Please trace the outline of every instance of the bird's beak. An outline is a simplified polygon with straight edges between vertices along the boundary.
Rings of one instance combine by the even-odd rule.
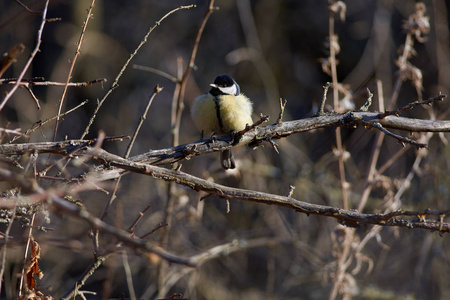
[[[210,86],[214,88],[218,88],[217,84],[210,84]]]

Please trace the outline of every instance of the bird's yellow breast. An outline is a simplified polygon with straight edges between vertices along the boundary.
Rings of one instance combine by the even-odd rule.
[[[219,128],[219,124],[216,111],[216,105],[214,101],[214,97],[208,93],[199,96],[196,98],[191,108],[191,115],[194,122],[199,131],[206,133],[218,132]]]
[[[246,125],[252,125],[252,120],[251,116],[252,112],[252,104],[250,100],[242,94],[237,95],[239,96],[229,95],[223,95],[219,96],[220,106],[220,113],[222,120],[223,127],[222,129],[223,133],[228,133],[234,131],[240,131],[245,129]]]
[[[252,103],[245,95],[241,94],[237,96],[231,95],[221,95],[217,97],[217,104],[214,98],[209,92],[196,98],[191,109],[191,115],[197,128],[202,132],[207,133],[212,133],[212,132],[220,134],[243,130],[247,124],[250,125],[253,123],[251,118],[252,110]]]

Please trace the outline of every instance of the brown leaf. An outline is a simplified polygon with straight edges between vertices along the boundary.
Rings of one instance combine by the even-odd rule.
[[[40,280],[44,275],[41,271],[38,264],[38,260],[40,259],[40,246],[36,240],[32,237],[31,238],[31,255],[30,260],[29,260],[24,268],[26,273],[27,283],[26,288],[29,290],[35,290],[36,286],[36,280],[35,280],[33,275],[36,275]]]

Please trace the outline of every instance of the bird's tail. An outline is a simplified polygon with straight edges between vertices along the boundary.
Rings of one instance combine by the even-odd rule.
[[[233,169],[236,167],[235,162],[231,149],[228,149],[221,152],[221,158],[220,156],[222,166],[225,170],[229,169]]]

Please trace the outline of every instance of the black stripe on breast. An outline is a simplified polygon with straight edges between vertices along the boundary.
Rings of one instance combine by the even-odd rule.
[[[220,111],[220,101],[218,97],[219,96],[213,96],[214,101],[215,103],[216,111],[216,115],[218,120],[219,126],[221,133],[223,132],[223,124]]]

